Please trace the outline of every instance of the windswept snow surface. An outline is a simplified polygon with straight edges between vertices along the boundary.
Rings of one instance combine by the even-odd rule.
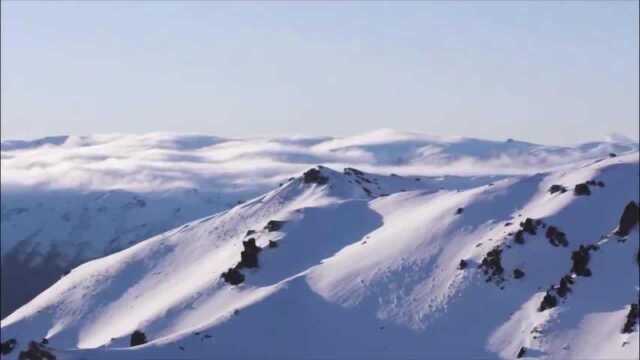
[[[624,155],[587,159],[549,172],[505,177],[475,184],[455,178],[460,187],[442,186],[437,179],[379,175],[320,167],[314,176],[297,176],[272,191],[223,212],[188,223],[109,256],[83,264],[2,321],[2,340],[16,339],[18,346],[7,358],[12,360],[32,340],[48,339],[48,346],[60,359],[425,359],[515,358],[522,350],[525,358],[562,359],[638,359],[638,325],[629,333],[622,332],[630,305],[638,302],[638,223],[624,238],[614,235],[626,204],[639,199],[639,152]],[[253,237],[261,248],[258,269],[241,269],[246,281],[236,286],[225,283],[219,275],[239,262],[244,240]],[[376,151],[378,140],[356,138],[311,141],[313,147],[333,152]],[[590,277],[572,275],[572,253],[582,245],[596,245],[589,252]],[[557,306],[543,311],[538,309],[547,291],[554,295],[563,276],[572,276],[571,291],[563,298],[556,295]],[[491,277],[478,267],[492,249],[499,248],[502,273]],[[567,246],[553,246],[545,234],[552,225],[566,234]],[[144,332],[149,343],[129,348],[129,337],[136,329]],[[535,234],[524,233],[522,242],[514,241],[526,218],[533,218]],[[593,180],[588,197],[573,194],[574,185]],[[281,229],[270,231],[264,227],[272,220],[286,221]],[[549,193],[553,184],[564,185],[569,191]],[[524,277],[515,279],[514,269],[523,270]]]

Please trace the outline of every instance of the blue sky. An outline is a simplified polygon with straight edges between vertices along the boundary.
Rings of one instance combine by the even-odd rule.
[[[251,3],[143,1],[77,2],[2,2],[1,84],[2,138],[28,138],[64,134],[167,131],[210,133],[221,136],[281,135],[285,134],[346,135],[383,127],[442,135],[460,135],[499,139],[510,137],[544,143],[573,143],[600,138],[615,132],[637,139],[639,114],[638,1],[568,2],[526,2],[522,1],[474,2],[451,1],[394,3],[376,2],[265,2]]]

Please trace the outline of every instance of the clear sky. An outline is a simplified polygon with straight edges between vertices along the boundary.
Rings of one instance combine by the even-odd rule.
[[[285,134],[348,135],[382,127],[444,135],[459,135],[499,139],[510,137],[544,143],[572,143],[598,139],[615,132],[638,139],[639,103],[639,17],[637,1],[545,2],[505,1],[483,3],[454,1],[392,3],[376,2],[269,2],[249,3],[145,1],[34,2],[2,1],[1,84],[2,138],[29,138],[65,134],[168,131],[207,133],[222,136],[281,135]]]

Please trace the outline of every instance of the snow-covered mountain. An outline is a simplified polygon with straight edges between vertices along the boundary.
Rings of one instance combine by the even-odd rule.
[[[133,135],[56,136],[30,141],[2,141],[2,190],[1,202],[2,288],[1,317],[5,316],[46,288],[71,268],[87,260],[106,255],[190,221],[230,208],[238,203],[266,192],[308,168],[320,164],[335,168],[354,167],[375,173],[425,177],[437,182],[437,187],[462,189],[491,182],[502,176],[548,171],[579,162],[638,150],[638,144],[621,137],[572,147],[545,146],[509,140],[503,142],[464,138],[447,138],[387,130],[380,130],[365,134],[343,138],[315,137],[228,139],[204,135],[151,134]]]
[[[193,221],[107,256],[80,265],[31,301],[1,321],[3,348],[11,360],[22,351],[52,353],[60,359],[182,359],[205,358],[242,359],[383,359],[462,358],[635,359],[638,353],[639,204],[639,163],[637,145],[604,143],[567,148],[549,147],[512,141],[500,143],[466,139],[436,139],[414,134],[379,132],[364,136],[342,139],[222,141],[191,150],[211,159],[219,146],[241,163],[255,161],[254,171],[264,174],[260,184],[279,181],[309,162],[330,164],[304,171],[266,194],[213,215]],[[22,144],[19,150],[3,150],[3,171],[6,157],[19,163],[42,147]],[[478,165],[462,174],[501,175],[476,177],[434,177],[431,168],[452,174],[465,162]],[[239,163],[228,160],[206,166],[240,169]],[[331,170],[350,161],[367,170]],[[254,152],[233,150],[236,145],[246,149],[255,144]],[[206,183],[204,176],[182,180]],[[63,145],[43,145],[55,152]],[[71,186],[84,184],[79,175]],[[398,173],[409,176],[388,175],[391,169]]]

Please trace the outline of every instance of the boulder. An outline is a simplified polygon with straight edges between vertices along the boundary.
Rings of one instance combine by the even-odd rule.
[[[145,334],[141,331],[140,330],[136,330],[131,334],[130,341],[130,346],[132,347],[140,345],[147,343],[147,339]]]
[[[245,235],[245,237],[248,236],[250,236],[256,233],[256,231],[254,230],[248,230]]]
[[[527,348],[523,346],[524,347],[521,347],[517,354],[516,358],[522,358],[526,353]]]
[[[270,240],[269,239],[268,247],[271,248],[276,248],[278,247],[278,243],[276,241]]]
[[[633,200],[626,205],[620,218],[618,228],[615,233],[615,235],[623,237],[628,235],[633,228],[640,223],[640,209],[637,205]]]
[[[464,210],[464,208],[457,208],[456,212],[454,213],[457,215],[462,214]]]

